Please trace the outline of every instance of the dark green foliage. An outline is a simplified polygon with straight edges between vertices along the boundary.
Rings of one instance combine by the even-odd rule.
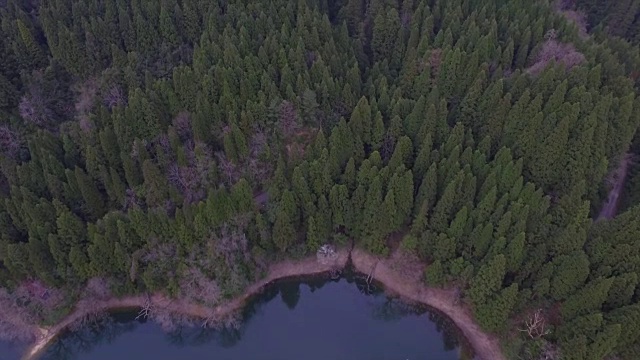
[[[314,253],[321,244],[348,239],[376,254],[387,255],[400,236],[426,265],[425,280],[433,286],[459,286],[480,324],[489,331],[508,331],[513,311],[532,308],[557,309],[557,335],[546,336],[574,359],[615,355],[632,359],[640,344],[637,328],[640,210],[635,206],[637,166],[633,164],[622,214],[612,220],[591,222],[605,192],[604,179],[626,151],[638,152],[638,141],[631,142],[640,122],[638,87],[638,1],[577,1],[577,8],[587,11],[591,36],[583,38],[544,2],[502,1],[384,1],[288,2],[283,0],[203,2],[199,0],[114,2],[51,1],[20,5],[10,0],[0,15],[4,37],[0,41],[0,286],[12,286],[26,279],[39,279],[55,286],[79,287],[92,276],[114,279],[120,293],[163,290],[182,296],[195,273],[219,287],[226,297],[241,292],[276,257]],[[548,50],[575,50],[575,64]]]

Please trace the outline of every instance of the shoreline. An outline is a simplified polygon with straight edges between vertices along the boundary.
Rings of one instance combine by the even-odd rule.
[[[393,269],[392,259],[378,257],[355,247],[351,252],[350,258],[354,268],[358,272],[368,275],[374,280],[382,284],[385,291],[406,300],[433,308],[440,312],[452,321],[467,341],[477,358],[485,360],[505,360],[500,344],[497,338],[481,329],[468,309],[461,305],[456,304],[456,296],[455,291],[428,287],[420,280],[421,273],[411,278]]]
[[[103,311],[120,308],[139,308],[144,307],[149,298],[154,305],[160,306],[166,310],[197,318],[223,317],[242,309],[251,298],[263,291],[265,287],[276,281],[303,276],[315,276],[337,269],[345,269],[350,261],[356,271],[363,274],[369,274],[370,278],[380,283],[386,291],[398,295],[404,299],[436,309],[451,319],[478,357],[487,360],[505,360],[499,342],[491,335],[483,331],[475,322],[469,311],[463,307],[455,304],[455,294],[451,291],[427,287],[418,280],[408,278],[393,269],[389,259],[377,257],[357,248],[352,249],[342,248],[337,251],[337,258],[331,263],[323,264],[318,261],[315,256],[296,261],[289,260],[273,264],[269,269],[265,277],[250,286],[240,295],[212,309],[201,305],[168,298],[161,294],[130,296],[102,301],[97,307]],[[36,360],[50,344],[73,323],[92,313],[84,310],[74,310],[56,325],[49,328],[38,328],[40,333],[36,340],[27,350],[22,358],[24,360]]]
[[[250,298],[261,292],[266,286],[275,281],[282,279],[307,275],[317,275],[325,273],[337,268],[342,269],[346,267],[350,254],[350,249],[337,249],[337,257],[332,263],[324,264],[318,262],[315,256],[296,261],[290,260],[279,262],[270,266],[266,276],[246,288],[242,294],[219,305],[212,309],[201,305],[168,298],[161,294],[154,294],[149,297],[153,304],[161,307],[168,311],[175,312],[193,317],[206,319],[212,316],[223,317],[242,309]],[[81,310],[74,310],[54,326],[49,328],[39,328],[39,333],[36,340],[27,350],[23,356],[22,360],[34,360],[63,332],[73,323],[93,313]],[[116,308],[142,308],[147,303],[148,297],[144,295],[137,295],[103,301],[93,308],[99,308],[103,311]]]

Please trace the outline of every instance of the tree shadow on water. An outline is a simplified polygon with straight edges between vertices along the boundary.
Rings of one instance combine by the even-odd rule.
[[[300,283],[295,283],[291,282],[293,283],[283,284],[280,288],[280,295],[281,299],[290,310],[294,310],[300,299],[301,294],[300,289]]]
[[[235,346],[241,341],[244,334],[245,326],[239,322],[238,325],[221,327],[216,329],[210,328],[203,328],[194,324],[181,326],[170,332],[166,333],[167,342],[176,347],[197,347],[212,343],[215,343],[221,347],[228,348]]]
[[[89,353],[96,347],[102,344],[109,344],[125,333],[132,331],[139,325],[139,322],[129,319],[122,321],[113,316],[109,315],[73,330],[70,329],[61,334],[55,342],[47,348],[41,359],[46,360],[61,360],[74,359],[83,353]]]

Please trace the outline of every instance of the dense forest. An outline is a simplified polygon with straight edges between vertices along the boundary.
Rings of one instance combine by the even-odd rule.
[[[634,136],[640,122],[638,23],[639,0],[561,2],[520,0],[131,0],[9,0],[0,2],[0,276],[0,333],[20,337],[16,322],[52,323],[86,293],[108,291],[116,295],[161,291],[207,305],[236,294],[262,275],[271,261],[314,253],[324,243],[355,245],[383,256],[399,247],[415,254],[427,265],[424,277],[429,286],[457,287],[484,330],[502,335],[508,356],[529,360],[554,350],[561,359],[637,358],[640,346],[640,201],[624,203],[625,211],[612,220],[592,222],[607,191],[607,176],[627,152],[640,147]],[[522,332],[527,313],[545,322],[545,331]]]

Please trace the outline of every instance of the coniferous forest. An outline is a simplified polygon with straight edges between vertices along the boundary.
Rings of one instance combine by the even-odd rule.
[[[514,359],[536,359],[553,347],[558,359],[636,359],[640,351],[640,199],[640,170],[632,168],[622,211],[612,219],[595,221],[610,188],[611,174],[625,155],[640,150],[640,140],[633,137],[640,122],[638,23],[639,1],[421,0],[0,0],[0,299],[4,309],[23,309],[23,322],[53,323],[88,290],[124,295],[159,291],[208,305],[237,294],[262,275],[271,261],[314,254],[322,244],[354,245],[383,256],[400,247],[417,255],[427,265],[423,276],[428,287],[457,287],[482,328],[505,338],[505,354]],[[534,313],[545,320],[549,333],[521,333],[525,314]],[[15,325],[0,318],[0,333],[17,336]],[[48,296],[31,296],[44,288]]]

